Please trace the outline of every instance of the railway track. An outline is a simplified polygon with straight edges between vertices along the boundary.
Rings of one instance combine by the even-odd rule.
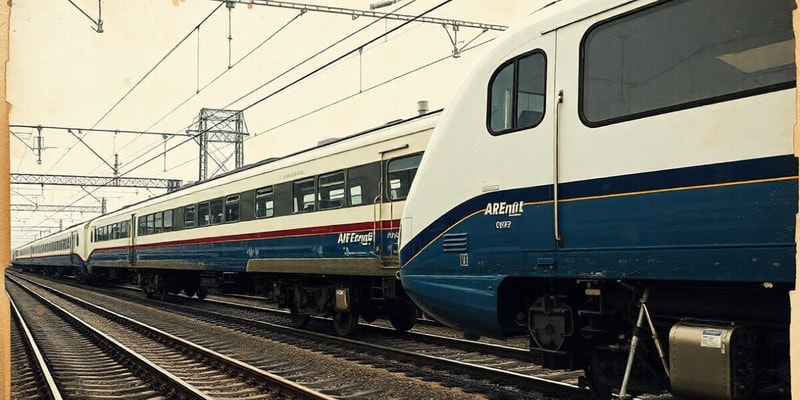
[[[16,309],[21,309],[19,326],[30,326],[27,332],[36,331],[36,337],[30,346],[36,346],[39,356],[33,358],[21,357],[18,351],[29,352],[14,345],[14,360],[24,360],[25,365],[23,378],[12,377],[15,397],[35,399],[44,398],[101,398],[124,397],[131,393],[138,393],[146,397],[174,397],[169,394],[178,392],[179,384],[172,388],[155,389],[153,382],[159,385],[169,385],[168,378],[143,371],[148,367],[141,363],[136,366],[129,365],[136,357],[120,348],[113,349],[112,340],[81,320],[27,292],[19,286],[6,285]],[[36,391],[31,388],[32,381],[40,384]],[[32,336],[25,335],[20,340],[31,340]]]
[[[43,305],[53,312],[46,317],[30,318],[36,325],[37,336],[45,336],[42,352],[53,367],[56,383],[65,398],[151,398],[155,397],[201,399],[235,398],[264,399],[296,398],[301,399],[331,399],[328,396],[170,335],[121,315],[62,293],[58,295],[70,301],[50,299],[11,278],[14,285],[8,289],[14,299],[25,302],[25,310],[41,310]],[[102,325],[102,330],[94,327],[93,325]]]
[[[58,399],[62,398],[51,371],[30,331],[14,302],[9,298],[11,313],[10,329],[12,382],[11,387],[11,398],[18,400],[51,399]]]
[[[312,328],[319,331],[298,330],[290,327],[289,315],[262,308],[245,308],[228,304],[196,301],[182,297],[173,298],[171,302],[157,302],[147,303],[187,317],[201,320],[207,323],[223,325],[232,330],[243,332],[278,342],[310,349],[339,359],[348,360],[436,382],[445,387],[460,387],[470,393],[477,393],[487,398],[507,397],[549,399],[553,398],[588,399],[588,393],[576,385],[579,374],[573,372],[553,374],[533,364],[527,351],[499,346],[490,346],[483,343],[419,334],[399,334],[394,331],[371,326],[360,326],[358,335],[353,339],[346,339],[336,336],[328,321],[312,321]],[[142,301],[141,294],[134,294],[134,301]],[[375,398],[377,393],[369,397]]]

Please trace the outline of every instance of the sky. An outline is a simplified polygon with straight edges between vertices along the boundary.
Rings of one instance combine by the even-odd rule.
[[[111,176],[116,158],[120,176],[176,179],[187,182],[198,180],[198,143],[181,136],[193,127],[201,108],[242,110],[248,133],[244,146],[245,164],[311,147],[322,139],[347,135],[417,114],[417,101],[428,101],[430,110],[446,107],[461,80],[501,31],[461,28],[457,34],[458,46],[481,44],[453,58],[452,28],[440,24],[410,23],[381,38],[404,22],[370,18],[264,6],[237,4],[230,10],[216,0],[153,0],[115,1],[97,0],[18,1],[12,5],[7,100],[11,105],[10,124],[70,127],[74,131],[44,129],[40,164],[34,150],[36,129],[11,128],[11,173]],[[12,205],[56,205],[99,206],[104,198],[108,211],[165,192],[155,189],[12,185]],[[507,26],[512,25],[543,5],[544,1],[516,0],[453,0],[425,16]],[[97,215],[89,212],[11,212],[12,248]],[[376,11],[418,15],[441,4],[442,0],[402,0]],[[370,11],[371,0],[308,0],[305,4]],[[212,159],[227,160],[225,169],[233,169],[233,145],[212,145]],[[146,132],[153,135],[78,131],[78,127]],[[104,31],[97,34],[95,23],[100,15]],[[212,160],[209,173],[221,171]]]

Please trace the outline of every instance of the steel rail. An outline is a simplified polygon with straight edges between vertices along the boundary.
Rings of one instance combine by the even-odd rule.
[[[44,356],[20,312],[10,295],[6,293],[9,300],[12,316],[22,331],[25,344],[31,351],[35,360],[40,373],[45,383],[46,388],[44,388],[53,400],[62,400],[63,398]]]
[[[245,376],[264,383],[272,390],[282,393],[287,393],[292,398],[297,399],[320,400],[333,400],[334,398],[248,364],[234,359],[212,350],[188,341],[128,317],[43,284],[32,281],[26,280],[60,297],[77,304],[90,311],[99,314],[116,322],[121,323],[143,332],[163,342],[171,342],[205,358],[227,366]],[[29,291],[30,289],[20,284]]]

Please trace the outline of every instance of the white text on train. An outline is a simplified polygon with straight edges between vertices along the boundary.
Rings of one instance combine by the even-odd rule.
[[[524,201],[518,201],[510,203],[502,202],[498,202],[488,203],[485,209],[485,215],[499,215],[518,216],[523,213]]]
[[[373,232],[365,233],[357,233],[350,232],[346,233],[339,233],[338,244],[355,243],[359,243],[362,245],[368,245],[372,243],[373,239]]]

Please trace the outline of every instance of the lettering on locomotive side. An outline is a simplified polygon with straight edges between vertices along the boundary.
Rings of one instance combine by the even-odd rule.
[[[370,245],[373,240],[373,232],[363,233],[348,232],[346,233],[339,233],[338,244],[358,243],[362,245]]]
[[[301,169],[302,170],[297,170],[288,172],[281,175],[281,179],[291,179],[303,176],[305,172]]]
[[[503,202],[495,202],[487,203],[485,210],[484,215],[499,215],[518,216],[523,213],[524,201],[516,201],[511,203]]]

